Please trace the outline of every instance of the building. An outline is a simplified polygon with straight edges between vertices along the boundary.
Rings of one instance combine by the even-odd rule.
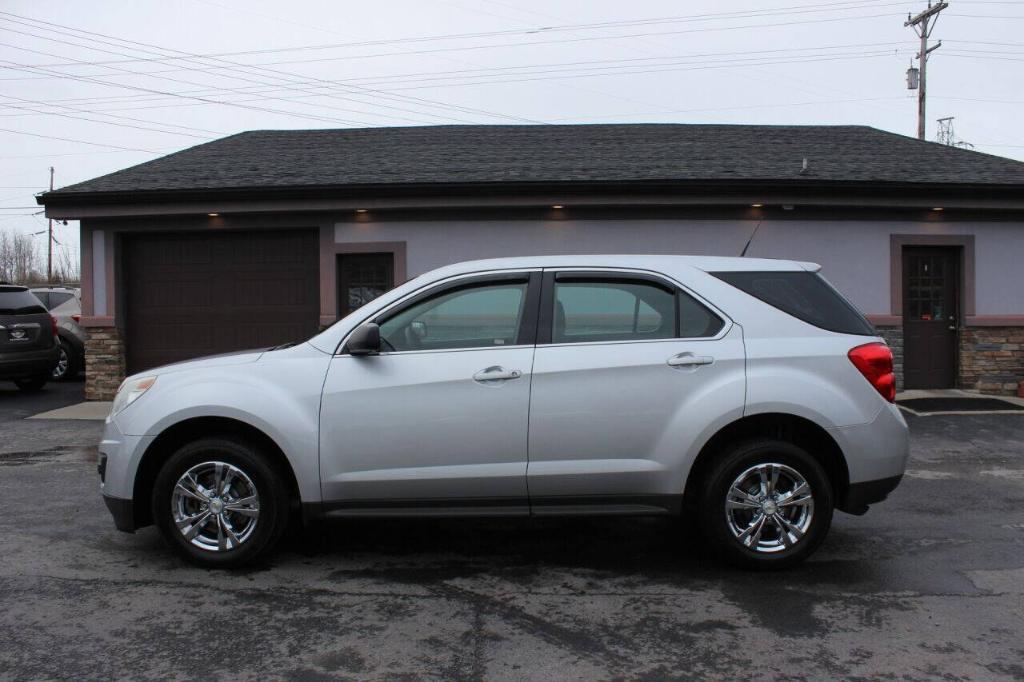
[[[89,326],[87,396],[109,399],[124,374],[188,357],[303,338],[406,278],[450,262],[490,256],[611,252],[738,255],[750,239],[748,255],[820,262],[827,277],[867,314],[896,351],[901,387],[961,387],[999,393],[1013,393],[1024,376],[1024,163],[859,126],[638,125],[470,126],[247,132],[201,145],[141,165],[40,195],[48,217],[81,219],[83,323]]]

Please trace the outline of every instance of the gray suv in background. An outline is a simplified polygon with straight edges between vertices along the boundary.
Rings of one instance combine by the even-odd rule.
[[[12,380],[23,391],[35,391],[41,389],[47,382],[58,359],[57,325],[55,320],[40,302],[26,287],[0,283],[0,380]]]
[[[30,292],[39,299],[57,322],[57,330],[59,341],[59,357],[52,374],[52,380],[63,381],[76,378],[85,365],[84,359],[85,330],[80,326],[81,306],[81,289],[62,286],[33,287]]]

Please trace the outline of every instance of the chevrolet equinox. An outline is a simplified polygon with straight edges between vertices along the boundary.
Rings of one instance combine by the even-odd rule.
[[[823,542],[836,509],[860,515],[899,484],[908,456],[908,429],[896,406],[892,354],[868,321],[807,263],[763,259],[666,256],[560,256],[467,262],[431,271],[382,295],[305,342],[169,365],[128,377],[116,393],[100,447],[99,471],[105,500],[120,531],[153,524],[184,557],[202,566],[232,567],[267,557],[290,525],[334,518],[416,516],[687,515],[721,557],[749,568],[780,568],[804,560]]]

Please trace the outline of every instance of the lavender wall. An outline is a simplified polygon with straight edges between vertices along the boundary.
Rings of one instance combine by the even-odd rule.
[[[580,253],[663,253],[705,255],[738,255],[757,221],[727,220],[564,220],[542,221],[512,220],[461,221],[339,222],[334,226],[337,243],[389,242],[406,241],[409,277],[452,262],[488,257]],[[1024,223],[996,223],[944,222],[940,220],[925,222],[764,220],[747,255],[819,262],[825,275],[866,314],[890,314],[890,234],[975,234],[976,243],[976,315],[1024,315],[1024,292],[1019,270],[1024,259]]]

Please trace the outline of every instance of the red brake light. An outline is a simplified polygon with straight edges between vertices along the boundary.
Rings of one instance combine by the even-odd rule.
[[[896,389],[893,368],[893,355],[888,346],[879,342],[875,342],[855,347],[849,351],[848,356],[851,361],[874,388],[889,402],[895,402]]]
[[[58,336],[58,323],[56,319],[53,315],[50,315],[51,323],[51,327],[52,333],[55,338]]]
[[[79,323],[81,315],[79,314],[74,314],[70,316],[75,323]]]

